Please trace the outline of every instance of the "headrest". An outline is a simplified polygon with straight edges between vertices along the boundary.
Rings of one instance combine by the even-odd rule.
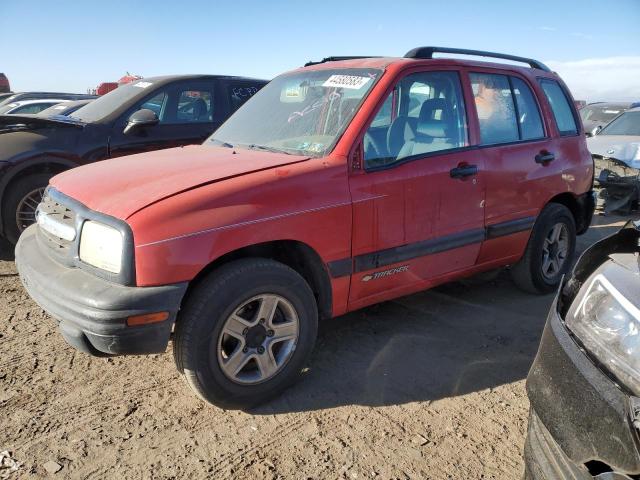
[[[428,120],[426,121],[419,121],[417,127],[417,131],[418,135],[425,135],[430,137],[439,138],[443,138],[448,137],[448,126],[445,122],[438,120]]]
[[[434,117],[435,112],[442,110],[442,115],[437,119],[442,120],[448,115],[450,107],[448,102],[444,99],[440,98],[433,98],[425,101],[421,108],[419,117],[419,121],[428,121],[437,120]]]

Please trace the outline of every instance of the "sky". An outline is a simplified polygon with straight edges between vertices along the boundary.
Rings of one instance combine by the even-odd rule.
[[[269,78],[302,65],[307,61],[333,55],[368,55],[401,56],[416,46],[431,45],[496,51],[535,58],[546,63],[563,77],[576,98],[591,101],[640,101],[640,0],[538,0],[531,2],[516,0],[444,0],[392,1],[324,0],[319,2],[270,0],[254,1],[192,0],[188,1],[84,0],[0,0],[0,71],[8,75],[13,91],[38,90],[84,92],[104,81],[114,81],[129,72],[148,77],[163,74],[201,73],[224,74]]]

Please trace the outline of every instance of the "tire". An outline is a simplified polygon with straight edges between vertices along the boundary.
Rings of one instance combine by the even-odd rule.
[[[35,216],[31,222],[25,221],[19,225],[16,217],[18,209],[24,199],[27,199],[27,204],[34,206],[32,201],[29,201],[28,197],[38,191],[44,191],[49,182],[53,174],[49,173],[38,173],[25,176],[16,180],[9,186],[2,203],[3,232],[5,237],[11,244],[15,245],[20,235],[26,226],[35,222]]]
[[[199,284],[189,296],[176,324],[173,346],[173,353],[177,368],[188,384],[200,398],[217,406],[228,409],[245,409],[264,402],[278,394],[296,381],[309,358],[317,337],[318,311],[314,295],[306,281],[297,272],[285,265],[269,259],[252,258],[234,261],[214,271]],[[276,304],[272,321],[260,322],[258,317],[268,298]],[[277,342],[284,325],[291,331],[293,323],[297,323],[297,340],[288,339],[269,347],[269,342]],[[235,376],[231,376],[231,359],[252,357]],[[277,363],[277,356],[281,362],[271,376],[264,376],[258,360],[264,361],[272,367]],[[236,328],[237,321],[232,322],[232,314],[246,323],[248,328]],[[241,339],[225,333],[233,330]],[[285,323],[276,323],[276,318],[284,319]]]
[[[568,272],[572,262],[576,244],[576,227],[574,217],[568,208],[561,204],[549,203],[541,212],[535,224],[522,259],[510,269],[511,277],[516,285],[521,289],[530,293],[545,294],[556,290],[564,274]],[[562,226],[560,236],[566,236],[566,252],[561,263],[558,268],[545,271],[547,264],[547,258],[552,258],[554,251],[550,247],[546,248],[553,253],[545,256],[545,248],[554,230],[558,225]]]

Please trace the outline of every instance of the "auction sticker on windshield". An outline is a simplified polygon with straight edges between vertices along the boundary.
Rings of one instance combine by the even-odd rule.
[[[140,88],[146,88],[152,85],[152,82],[138,82],[132,86]]]
[[[324,87],[336,88],[359,89],[366,85],[371,79],[367,77],[348,75],[332,75],[321,85]]]

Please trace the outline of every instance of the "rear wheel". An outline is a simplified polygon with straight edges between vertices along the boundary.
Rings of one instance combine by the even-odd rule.
[[[265,259],[242,259],[228,264],[215,271],[198,286],[190,296],[177,324],[173,347],[177,367],[195,393],[206,401],[225,408],[247,408],[265,401],[281,392],[297,379],[313,348],[317,331],[317,307],[313,293],[304,279],[295,271],[281,263]]]
[[[560,204],[551,203],[542,210],[534,226],[523,258],[511,268],[511,276],[517,286],[530,293],[549,293],[557,288],[563,275],[568,272],[572,262],[576,243],[576,229],[574,217],[567,207]]]
[[[49,173],[39,173],[25,176],[17,180],[10,185],[3,201],[3,212],[4,236],[13,244],[17,243],[18,238],[24,229],[35,222],[35,215],[36,209],[42,198],[44,191],[53,175]]]

